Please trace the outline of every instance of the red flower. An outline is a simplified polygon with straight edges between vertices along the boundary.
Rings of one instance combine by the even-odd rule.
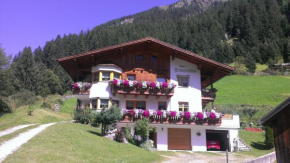
[[[150,85],[152,88],[156,88],[156,83],[155,82],[151,82]]]
[[[204,117],[202,112],[198,112],[197,114],[197,118],[200,120],[204,118],[202,117]]]
[[[161,110],[158,110],[157,113],[158,116],[162,116],[162,114],[163,114]]]
[[[129,81],[127,80],[124,81],[124,86],[128,87],[129,85]]]
[[[131,115],[134,116],[135,115],[135,111],[134,110],[130,110]]]
[[[77,89],[78,87],[77,83],[74,84],[74,89]]]
[[[188,112],[185,112],[185,118],[189,119],[190,117],[190,112],[186,111]]]
[[[164,88],[168,88],[168,83],[164,82],[162,84],[163,89]]]
[[[137,85],[138,88],[141,88],[142,86],[142,82],[138,82]]]
[[[210,113],[210,118],[212,119],[216,119],[216,114],[213,112]]]
[[[118,82],[118,80],[116,79],[114,79],[113,82],[116,86]]]
[[[176,116],[176,111],[171,111],[171,116],[174,117]]]
[[[149,111],[147,110],[144,111],[144,115],[147,119],[149,116]]]

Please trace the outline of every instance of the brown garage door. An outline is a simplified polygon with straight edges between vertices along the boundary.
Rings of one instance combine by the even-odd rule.
[[[191,130],[189,129],[185,129],[169,128],[168,131],[168,149],[171,150],[191,150]]]

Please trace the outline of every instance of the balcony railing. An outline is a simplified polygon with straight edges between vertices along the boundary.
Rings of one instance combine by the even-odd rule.
[[[174,91],[175,85],[173,87],[169,88],[170,87],[164,88],[165,87],[156,88],[158,87],[153,88],[149,86],[145,88],[143,88],[137,85],[137,84],[131,87],[130,86],[122,85],[118,86],[112,82],[111,83],[111,90],[113,94],[117,94],[116,93],[120,94],[141,95],[150,95],[161,96],[165,96],[170,97],[174,95]]]
[[[79,82],[77,83],[71,84],[71,87],[73,94],[90,94],[91,83],[87,83]]]
[[[212,91],[208,90],[203,90],[201,91],[202,95],[202,98],[209,99],[213,99],[213,101],[216,97],[216,93]]]

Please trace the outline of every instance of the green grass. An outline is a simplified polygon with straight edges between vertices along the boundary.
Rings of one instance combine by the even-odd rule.
[[[265,145],[264,140],[265,139],[263,135],[263,133],[259,132],[252,132],[243,130],[239,130],[239,135],[242,140],[248,145],[249,145],[252,150],[253,151],[244,151],[239,153],[250,155],[257,157],[273,152],[275,150],[273,149],[274,148],[270,149]]]
[[[136,146],[129,144],[118,143],[110,140],[104,137],[98,136],[101,134],[99,129],[94,128],[90,126],[86,125],[67,123],[60,123],[55,125],[48,128],[27,143],[23,145],[20,149],[13,154],[8,156],[4,162],[66,162],[136,162],[156,162],[162,160],[162,157],[157,154],[146,151]]]
[[[77,103],[77,98],[70,98],[72,99],[67,99],[65,100],[63,105],[60,105],[60,112],[65,113],[69,113],[70,115],[75,108]]]
[[[228,76],[215,83],[214,86],[218,91],[216,95],[215,103],[224,105],[227,104],[236,104],[241,105],[239,104],[260,105],[267,105],[276,106],[282,102],[288,97],[290,96],[290,77],[276,76],[242,76],[234,75],[232,76]]]

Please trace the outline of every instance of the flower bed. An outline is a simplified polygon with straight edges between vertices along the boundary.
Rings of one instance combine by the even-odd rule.
[[[71,88],[73,92],[73,94],[82,94],[89,93],[89,91],[91,87],[92,84],[91,83],[83,82],[76,82],[78,83],[73,83],[71,84]]]
[[[120,92],[129,93],[133,92],[136,94],[169,94],[173,92],[173,90],[176,86],[176,85],[172,83],[160,82],[141,81],[135,81],[125,80],[115,79],[109,82],[113,85],[112,89],[113,93],[122,93]]]
[[[133,122],[139,119],[145,118],[149,118],[151,123],[159,123],[180,124],[188,124],[205,125],[203,124],[212,125],[219,125],[221,122],[222,113],[217,113],[213,110],[212,112],[203,112],[205,113],[199,112],[193,112],[185,111],[187,112],[179,111],[172,111],[158,110],[148,109],[150,110],[135,109],[129,110],[123,109],[122,111],[123,117],[122,122]]]

